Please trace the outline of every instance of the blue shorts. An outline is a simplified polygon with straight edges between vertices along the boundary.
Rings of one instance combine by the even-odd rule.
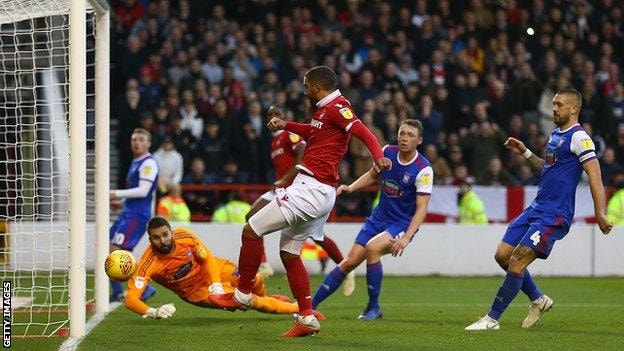
[[[365,247],[368,242],[374,237],[379,234],[385,231],[389,233],[393,238],[403,235],[409,224],[402,223],[398,223],[382,221],[375,220],[368,217],[364,223],[362,227],[355,240],[355,243],[359,244]]]
[[[562,239],[568,232],[571,224],[569,219],[560,215],[556,215],[533,209],[529,207],[522,212],[508,227],[502,241],[514,247],[521,244],[531,248],[538,252],[538,257],[544,259],[548,257],[554,245],[555,241]]]
[[[150,218],[141,214],[126,212],[124,210],[110,228],[109,234],[111,243],[116,245],[123,249],[132,251],[145,232]]]

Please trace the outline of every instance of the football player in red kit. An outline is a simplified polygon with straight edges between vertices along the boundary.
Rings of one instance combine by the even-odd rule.
[[[351,133],[367,146],[375,161],[374,169],[378,172],[391,168],[391,161],[383,156],[380,144],[375,137],[354,113],[349,102],[337,88],[337,78],[335,72],[327,66],[317,66],[307,71],[303,80],[306,96],[315,110],[309,124],[283,121],[278,110],[273,110],[268,126],[272,131],[284,129],[299,135],[307,141],[301,164],[297,165],[298,173],[290,187],[276,189],[276,198],[251,217],[243,229],[239,263],[240,282],[233,294],[211,295],[210,300],[214,305],[227,309],[248,309],[252,298],[251,289],[264,251],[263,236],[281,229],[280,254],[291,290],[298,303],[299,315],[293,327],[281,336],[296,337],[317,334],[320,330],[320,323],[314,314],[310,290],[309,277],[300,257],[301,248],[307,237],[323,240],[323,227],[335,202],[336,191],[335,186],[339,179],[337,167],[347,150]]]
[[[298,172],[295,166],[300,163],[306,144],[305,140],[298,135],[284,130],[279,130],[274,132],[271,144],[270,154],[274,167],[277,180],[272,184],[275,188],[261,195],[254,203],[246,217],[246,221],[258,211],[275,198],[276,194],[276,188],[284,188],[290,185]],[[322,241],[314,241],[325,250],[330,258],[338,265],[344,258],[340,250],[334,241],[326,235]],[[355,276],[353,271],[346,276],[343,285],[343,294],[348,297],[354,292],[355,286]],[[267,262],[264,254],[258,272],[265,278],[273,274],[273,270]],[[269,117],[276,112],[272,111],[278,107],[269,107]]]

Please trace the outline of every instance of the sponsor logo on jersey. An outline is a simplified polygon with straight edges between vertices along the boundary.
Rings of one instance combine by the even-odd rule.
[[[321,129],[323,124],[324,123],[315,119],[312,119],[310,123],[312,127],[319,129]]]
[[[192,268],[193,265],[192,262],[189,262],[179,267],[173,275],[174,280],[178,280],[182,278],[188,274]]]
[[[545,153],[545,162],[547,166],[551,166],[555,164],[557,161],[557,156],[554,150],[550,149],[547,149]]]
[[[390,197],[400,197],[403,195],[403,191],[398,183],[393,180],[389,179],[385,179],[382,183],[382,188],[385,194]]]
[[[354,117],[353,113],[350,108],[346,107],[339,109],[340,114],[346,119],[350,119]]]

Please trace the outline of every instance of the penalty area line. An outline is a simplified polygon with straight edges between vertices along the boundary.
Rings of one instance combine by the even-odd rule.
[[[86,324],[85,329],[85,335],[79,338],[70,337],[59,347],[58,351],[75,351],[80,343],[90,332],[94,328],[106,317],[106,315],[121,306],[121,302],[110,302],[110,308],[108,312],[104,313],[98,313],[92,316]]]

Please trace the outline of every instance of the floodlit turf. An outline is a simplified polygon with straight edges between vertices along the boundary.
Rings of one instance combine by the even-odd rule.
[[[143,319],[122,307],[111,314],[81,344],[79,350],[92,351],[151,350],[352,350],[609,350],[621,350],[624,346],[624,280],[620,278],[591,279],[563,278],[537,278],[537,284],[556,301],[553,308],[532,330],[523,330],[520,325],[527,312],[528,302],[526,296],[520,295],[501,319],[501,331],[469,332],[462,330],[488,311],[492,298],[502,281],[501,277],[479,278],[417,277],[385,277],[382,292],[381,303],[384,315],[380,320],[368,322],[355,320],[366,304],[365,278],[358,276],[356,293],[350,297],[343,297],[340,290],[320,307],[327,317],[319,335],[300,339],[283,339],[278,336],[290,327],[292,320],[289,316],[261,314],[254,311],[233,313],[200,308],[184,303],[162,288],[150,303],[156,305],[174,301],[178,310],[172,319],[166,320],[153,320]],[[56,344],[37,340],[14,340],[14,348],[20,350],[55,350],[62,340],[56,338]],[[284,276],[270,278],[268,283],[270,292],[289,294]],[[313,287],[318,286],[321,277],[313,277]]]

